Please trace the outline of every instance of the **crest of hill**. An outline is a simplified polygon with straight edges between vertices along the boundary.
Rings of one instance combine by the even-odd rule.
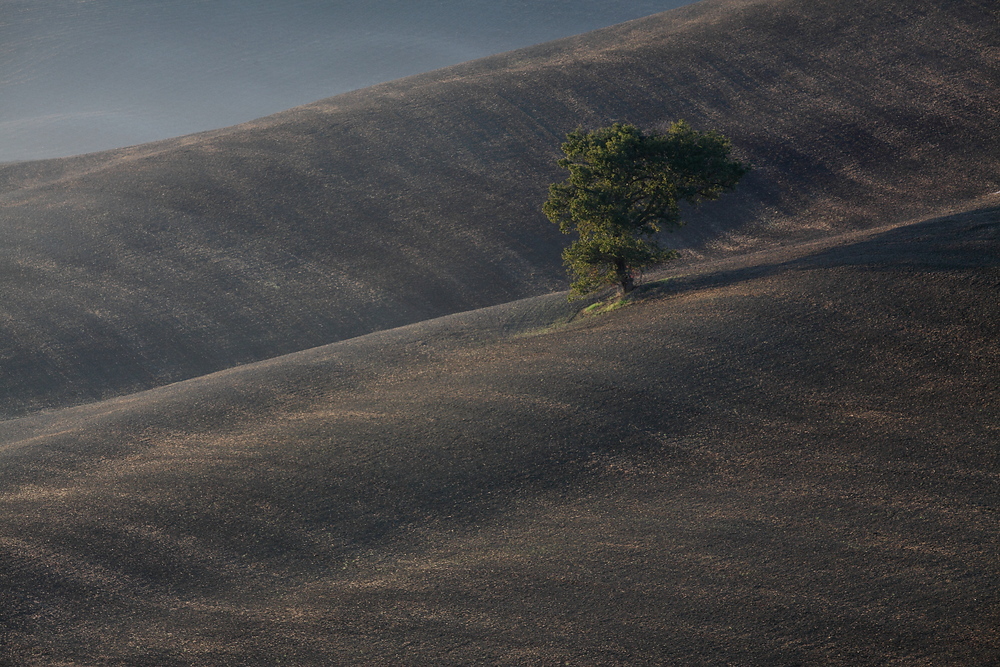
[[[691,216],[695,224],[674,239],[695,254],[741,250],[879,224],[964,205],[1000,187],[998,56],[1000,8],[989,0],[874,1],[737,0],[705,2],[611,28],[350,93],[236,127],[117,151],[51,161],[5,165],[0,171],[2,330],[0,372],[7,379],[0,396],[6,416],[117,395],[406,323],[548,292],[564,284],[558,253],[564,240],[538,211],[548,183],[563,177],[553,165],[565,131],[623,120],[658,128],[679,117],[726,134],[757,169],[734,196]]]

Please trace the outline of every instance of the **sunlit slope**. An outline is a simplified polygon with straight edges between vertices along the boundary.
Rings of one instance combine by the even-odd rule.
[[[588,34],[343,95],[230,129],[80,158],[11,165],[0,168],[0,376],[0,405],[7,416],[117,395],[402,324],[551,291],[565,285],[558,253],[565,241],[538,211],[548,183],[562,177],[554,163],[565,131],[625,119],[656,128],[678,117],[731,136],[739,153],[757,167],[737,194],[705,210],[676,241],[701,251],[787,241],[943,209],[999,189],[997,88],[998,5],[991,0],[838,2],[752,0],[704,3]]]
[[[0,644],[15,664],[620,664],[989,664],[1000,659],[1000,573],[995,550],[1000,409],[1000,211],[994,208],[830,244],[762,253],[739,261],[700,264],[639,304],[551,328],[572,312],[559,295],[415,324],[107,402],[0,423]]]

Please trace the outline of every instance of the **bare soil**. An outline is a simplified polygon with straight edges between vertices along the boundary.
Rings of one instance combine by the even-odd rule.
[[[678,118],[725,133],[756,169],[736,193],[691,215],[691,225],[667,240],[697,257],[737,253],[966,208],[980,197],[1000,190],[1000,112],[998,105],[1000,7],[992,0],[837,0],[712,0],[614,27],[350,93],[232,128],[78,158],[0,165],[0,375],[0,416],[9,417],[116,396],[380,330],[563,289],[566,280],[558,253],[567,241],[539,211],[549,183],[565,177],[555,163],[566,131],[622,120],[659,128]]]
[[[287,664],[843,664],[987,665],[1000,660],[1000,569],[996,555],[1000,422],[1000,209],[986,209],[825,243],[762,253],[739,267],[691,263],[680,276],[613,313],[583,318],[559,294],[411,325],[118,399],[0,423],[2,641],[12,664],[204,665]]]
[[[343,95],[237,127],[102,154],[0,167],[0,630],[0,662],[15,665],[554,665],[959,665],[1000,663],[1000,561],[997,557],[1000,418],[1000,250],[997,3],[985,0],[711,0],[629,24]],[[678,240],[685,259],[653,276],[627,306],[589,317],[564,297],[559,234],[538,212],[565,131],[621,119],[658,127],[678,117],[725,132],[757,170],[733,196],[695,213]]]

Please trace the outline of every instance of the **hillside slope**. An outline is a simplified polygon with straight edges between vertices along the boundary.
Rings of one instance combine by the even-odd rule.
[[[558,255],[564,241],[538,211],[548,183],[561,177],[553,165],[566,130],[625,119],[656,128],[678,117],[726,132],[757,169],[737,195],[702,212],[676,242],[700,253],[764,246],[950,209],[1000,188],[997,93],[1000,10],[993,0],[847,0],[711,0],[627,24],[350,93],[237,127],[108,153],[0,167],[0,375],[0,414],[11,416],[113,396],[416,321],[548,292],[565,284]]]
[[[4,0],[0,9],[0,161],[61,157],[156,140],[231,125],[339,93],[516,48],[588,31],[686,4],[685,0],[429,0],[369,0],[363,4],[320,0],[284,0],[279,5],[261,0],[170,0],[164,3],[153,0]]]
[[[1000,659],[1000,570],[996,557],[1000,477],[996,446],[1000,431],[1000,209],[993,208],[833,241],[764,252],[732,262],[703,262],[628,308],[566,323],[569,307],[559,294],[407,326],[101,403],[0,423],[0,651],[14,664],[194,665],[301,664],[832,664],[988,665]]]

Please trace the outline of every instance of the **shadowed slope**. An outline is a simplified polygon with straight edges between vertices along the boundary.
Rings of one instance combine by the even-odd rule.
[[[562,177],[553,165],[566,130],[621,119],[656,127],[679,117],[725,132],[757,169],[737,195],[695,216],[697,223],[674,240],[704,252],[706,239],[717,249],[787,241],[945,209],[998,189],[997,4],[991,0],[824,2],[809,0],[741,0],[704,3],[592,33],[351,93],[230,129],[80,158],[5,166],[0,171],[0,264],[2,405],[7,415],[116,395],[381,329],[549,291],[565,284],[558,253],[564,241],[538,211],[548,183]]]
[[[174,664],[775,664],[987,664],[1000,658],[1000,572],[996,559],[1000,418],[1000,215],[993,209],[888,230],[859,239],[761,253],[739,265],[691,264],[682,278],[628,308],[546,329],[571,313],[559,295],[416,324],[94,405],[0,423],[0,626],[8,655],[25,663]]]

